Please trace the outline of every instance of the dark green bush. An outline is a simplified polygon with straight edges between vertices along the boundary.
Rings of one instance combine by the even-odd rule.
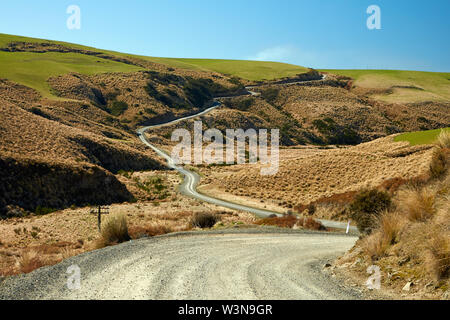
[[[220,222],[220,217],[218,214],[212,213],[197,213],[192,217],[191,221],[191,225],[194,227],[203,228],[201,229],[208,228],[212,228],[219,220]]]
[[[278,97],[279,93],[279,89],[273,88],[269,88],[267,89],[262,91],[261,93],[261,97],[268,102],[268,103],[273,104]]]
[[[313,121],[313,125],[319,132],[325,136],[327,144],[346,145],[355,145],[361,143],[362,140],[358,133],[349,127],[347,126],[341,126],[336,123],[332,118],[326,118],[322,120],[318,119]]]
[[[379,191],[374,189],[372,190],[363,190],[358,194],[356,196],[354,200],[350,206],[351,217],[357,224],[357,226],[361,233],[370,234],[376,226],[377,218],[382,212],[390,207],[391,203],[391,196],[387,192]]]
[[[51,116],[47,114],[39,108],[37,107],[32,107],[31,110],[32,113],[34,114],[50,120],[52,120],[52,117]]]
[[[56,209],[46,207],[38,206],[35,210],[35,214],[40,216],[49,214],[54,212],[58,210]]]
[[[114,100],[110,109],[110,113],[115,116],[119,116],[123,114],[128,108],[128,104],[126,103],[127,102]]]

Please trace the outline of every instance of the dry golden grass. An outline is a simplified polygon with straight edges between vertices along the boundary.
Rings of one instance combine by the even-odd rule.
[[[56,212],[43,216],[33,216],[0,220],[0,276],[12,275],[22,273],[17,261],[22,255],[31,250],[36,252],[40,262],[33,265],[37,266],[52,265],[72,256],[96,249],[99,245],[98,240],[101,236],[98,231],[97,224],[97,216],[90,214],[90,208],[74,208]],[[130,237],[136,239],[145,236],[155,236],[175,232],[190,230],[189,222],[196,212],[218,212],[222,218],[221,227],[231,227],[238,223],[246,225],[254,224],[256,219],[252,214],[228,210],[219,212],[215,206],[178,196],[174,197],[170,196],[167,200],[145,201],[134,203],[117,204],[110,206],[110,212],[112,216],[122,214],[126,216]],[[176,173],[168,173],[166,181],[169,190],[174,190],[180,179]],[[165,172],[136,172],[132,175],[143,178],[152,175],[166,176]],[[104,222],[108,221],[108,216],[103,216]],[[31,232],[36,232],[37,236],[33,237]]]
[[[101,238],[98,246],[107,246],[116,244],[128,241],[131,239],[129,235],[128,228],[127,220],[125,214],[116,214],[109,217],[106,222],[102,224],[101,233]]]
[[[21,256],[17,259],[17,264],[19,269],[21,273],[29,273],[36,269],[37,269],[45,265],[45,263],[41,260],[36,251],[30,250],[28,251],[24,251]]]
[[[276,226],[282,228],[302,228],[310,230],[326,230],[326,228],[318,221],[311,217],[299,217],[295,215],[285,215],[281,217],[270,217],[262,219],[257,222],[258,225],[263,225]]]
[[[326,150],[313,147],[294,149],[280,149],[280,165],[279,172],[273,176],[261,176],[260,171],[261,165],[238,165],[222,167],[199,168],[203,176],[201,191],[208,194],[213,194],[220,197],[230,194],[237,198],[248,199],[259,199],[265,202],[259,206],[273,206],[285,211],[294,208],[305,208],[311,203],[318,201],[326,209],[322,210],[318,207],[317,217],[330,218],[335,214],[330,214],[330,206],[350,201],[354,193],[362,189],[373,189],[385,184],[393,190],[412,179],[428,175],[430,160],[433,152],[431,147],[423,148],[411,147],[402,142],[396,144],[391,136],[353,147],[338,149],[330,149]],[[341,206],[337,206],[335,213],[339,213]],[[388,186],[387,181],[392,182]]]
[[[429,187],[419,189],[409,188],[400,191],[396,200],[398,210],[403,216],[407,217],[410,221],[414,222],[415,221],[422,222],[426,221],[434,216],[436,212],[435,204],[436,198],[436,191]]]
[[[442,228],[438,228],[431,236],[427,243],[425,255],[424,260],[425,265],[429,273],[434,276],[435,280],[448,279],[450,276],[450,232],[448,231],[442,230]]]
[[[380,216],[378,220],[378,227],[376,231],[370,235],[364,238],[361,245],[366,255],[375,260],[381,257],[385,254],[389,247],[393,245],[399,241],[401,232],[406,224],[406,220],[403,216],[396,212],[390,212],[386,211]]]
[[[437,145],[442,148],[450,148],[450,131],[446,130],[442,130],[437,139]]]
[[[351,262],[358,258],[365,262],[359,271],[364,273],[368,265],[375,264],[381,267],[383,271],[390,275],[387,279],[383,279],[384,285],[400,291],[407,282],[414,282],[413,294],[419,297],[440,298],[450,285],[450,173],[441,179],[430,179],[426,185],[413,187],[409,186],[402,187],[394,197],[394,205],[390,212],[386,212],[380,218],[378,226],[372,233],[358,242],[353,252],[357,252],[358,247],[362,254],[347,254],[342,261],[348,260]]]

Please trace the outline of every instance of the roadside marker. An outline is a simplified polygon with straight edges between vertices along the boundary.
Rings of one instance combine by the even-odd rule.
[[[346,234],[348,234],[350,230],[350,221],[348,221],[347,229],[346,230]]]

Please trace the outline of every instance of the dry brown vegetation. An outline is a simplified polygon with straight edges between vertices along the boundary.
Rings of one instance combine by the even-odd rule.
[[[131,240],[128,230],[128,226],[126,216],[122,214],[115,214],[117,215],[110,216],[106,222],[102,224],[101,235],[98,243],[98,247],[100,248],[117,244],[125,242]]]
[[[369,264],[379,265],[383,273],[383,286],[394,289],[398,294],[408,281],[412,284],[412,289],[405,291],[413,297],[443,297],[450,288],[450,175],[447,171],[438,178],[430,179],[425,185],[417,186],[403,186],[396,194],[393,199],[393,206],[378,218],[377,226],[371,234],[361,239],[350,253],[343,257],[339,263],[356,262],[356,270],[363,273]],[[448,144],[441,144],[436,149],[442,151]],[[441,140],[447,141],[448,136],[441,136]],[[447,164],[450,162],[447,157]]]
[[[280,170],[275,176],[260,176],[260,165],[215,166],[200,169],[204,177],[201,190],[206,193],[220,196],[230,192],[235,198],[250,199],[260,199],[265,202],[259,206],[274,206],[283,211],[295,208],[301,212],[305,211],[310,203],[316,206],[315,217],[343,220],[348,219],[348,213],[343,211],[345,206],[351,202],[356,192],[362,189],[368,189],[380,187],[394,191],[401,185],[415,180],[419,181],[420,177],[428,175],[429,164],[433,151],[430,146],[411,147],[406,143],[395,143],[392,137],[387,137],[353,147],[325,149],[309,147],[295,149],[289,148],[280,150]]]
[[[74,208],[55,212],[42,216],[30,216],[0,220],[0,276],[4,276],[31,271],[38,267],[56,264],[69,257],[106,245],[97,229],[97,216],[90,213],[90,208]],[[145,201],[134,203],[117,204],[109,207],[111,216],[122,215],[126,217],[129,236],[133,239],[156,236],[174,232],[192,230],[190,223],[195,214],[207,212],[220,214],[221,220],[216,227],[227,228],[240,224],[245,225],[255,224],[256,219],[252,214],[232,211],[217,211],[217,207],[182,197],[171,197],[165,200]],[[179,181],[175,179],[174,173],[173,184],[168,187],[170,191],[174,190]],[[109,216],[103,216],[103,231],[108,222]],[[147,176],[147,172],[134,172],[134,176]],[[111,244],[119,241],[112,239]],[[22,263],[18,263],[19,259]]]
[[[303,228],[304,229],[321,231],[328,230],[320,222],[311,217],[299,217],[295,215],[284,215],[281,217],[270,217],[262,219],[256,222],[259,225],[266,225],[279,227],[284,228],[299,229]]]

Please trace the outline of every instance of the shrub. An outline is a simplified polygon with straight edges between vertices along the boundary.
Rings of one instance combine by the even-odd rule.
[[[246,98],[248,99],[244,99],[238,102],[236,108],[241,111],[246,111],[254,104],[255,100],[254,98]]]
[[[311,217],[308,217],[300,219],[301,224],[305,229],[321,231],[327,230],[326,229],[322,224],[321,222],[316,220]]]
[[[115,116],[119,116],[123,114],[128,108],[129,107],[127,103],[123,101],[114,100],[110,109],[111,114]]]
[[[272,104],[275,102],[279,95],[279,89],[273,88],[269,88],[267,89],[262,91],[261,93],[261,97],[269,103]]]
[[[46,207],[38,206],[35,210],[35,214],[39,216],[46,215],[54,212],[58,210],[55,209]]]
[[[217,222],[221,220],[219,215],[214,213],[196,213],[191,219],[191,223],[192,227],[196,227],[204,229],[205,228],[212,228]]]
[[[296,216],[292,215],[285,215],[281,217],[276,216],[272,216],[267,218],[262,219],[258,221],[257,222],[258,225],[263,225],[276,226],[282,228],[292,228],[297,224],[298,220]]]
[[[110,217],[102,226],[101,234],[102,236],[103,244],[106,246],[114,244],[121,243],[128,241],[131,239],[128,232],[128,228],[127,223],[126,216],[122,214],[118,214]]]
[[[213,98],[212,85],[212,80],[208,79],[188,79],[190,80],[184,85],[183,90],[188,100],[196,107],[202,107],[207,102]]]
[[[53,118],[49,115],[40,109],[41,108],[36,107],[32,107],[31,110],[32,113],[34,114],[50,120],[53,120]]]
[[[391,198],[389,194],[385,192],[380,191],[373,189],[375,190],[364,190],[359,193],[355,197],[354,201],[350,205],[351,216],[353,220],[357,223],[358,228],[361,232],[366,234],[370,234],[376,225],[377,219],[380,213],[389,208],[391,204]]]
[[[311,215],[314,215],[316,211],[316,205],[314,203],[310,203],[307,208],[308,209],[308,213]]]
[[[313,125],[319,132],[325,136],[328,144],[347,145],[354,145],[359,144],[362,140],[358,133],[351,128],[350,127],[338,125],[332,118],[327,118],[322,120],[318,119],[313,121]]]

